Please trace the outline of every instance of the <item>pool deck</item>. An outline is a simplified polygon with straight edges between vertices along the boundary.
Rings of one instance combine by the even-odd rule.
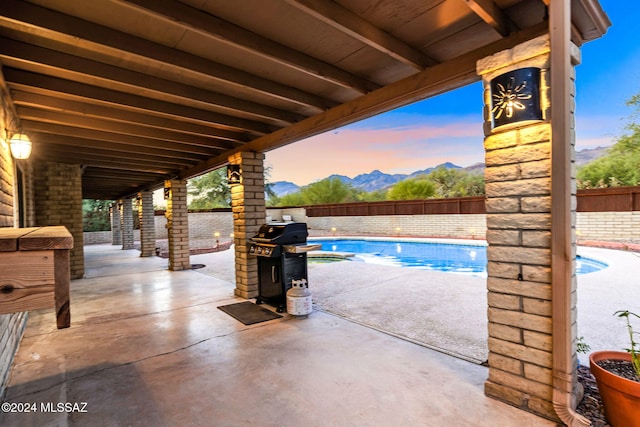
[[[433,349],[476,363],[483,363],[487,358],[487,305],[486,278],[475,276],[347,261],[326,263],[309,263],[309,287],[313,295],[315,308]],[[578,333],[593,351],[628,348],[623,321],[613,315],[614,311],[625,309],[640,312],[640,253],[594,247],[578,246],[578,255],[606,262],[610,266],[600,271],[578,275]],[[232,250],[218,253],[192,256],[192,263],[204,263],[206,267],[199,271],[235,283]],[[579,354],[580,363],[588,364],[588,355]],[[483,244],[483,241],[460,241],[464,243]]]
[[[216,308],[221,305],[242,301],[233,295],[234,269],[233,250],[191,256],[192,264],[205,264],[204,268],[179,272],[166,271],[167,260],[156,257],[140,258],[137,250],[123,250],[111,245],[86,246],[86,278],[72,282],[72,328],[56,331],[52,313],[45,311],[31,312],[25,335],[11,370],[6,402],[87,402],[87,413],[44,412],[0,414],[0,425],[157,425],[209,425],[234,426],[254,425],[273,426],[324,425],[341,426],[551,426],[555,424],[483,396],[483,384],[487,377],[487,368],[476,363],[482,360],[486,335],[486,289],[484,278],[346,261],[309,265],[309,283],[318,308],[306,319],[296,319],[286,314],[283,318],[246,327]],[[622,308],[636,310],[640,295],[640,254],[596,248],[580,248],[577,253],[609,262],[610,268],[578,277],[579,333],[594,350],[625,347],[625,327],[611,313]],[[410,338],[415,330],[431,335]]]

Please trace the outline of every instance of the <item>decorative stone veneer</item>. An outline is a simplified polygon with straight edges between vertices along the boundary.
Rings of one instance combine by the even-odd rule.
[[[140,229],[141,255],[142,257],[155,256],[155,251],[156,240],[155,237],[155,224],[153,200],[153,193],[149,191],[139,193],[138,198],[139,205],[138,210]]]
[[[167,229],[169,245],[169,270],[182,270],[191,269],[189,247],[189,235],[186,180],[166,180],[165,187],[169,192],[169,198],[167,201],[167,209],[165,214],[167,221]]]
[[[71,279],[82,278],[84,273],[82,204],[82,192],[81,169],[79,165],[75,165],[47,162],[36,162],[34,166],[34,182],[36,221],[36,226],[46,226],[61,225],[66,227],[72,235],[74,240],[74,246],[70,253]]]
[[[231,185],[232,211],[233,215],[236,268],[236,285],[235,294],[244,298],[251,298],[258,295],[258,283],[257,260],[255,256],[249,256],[248,252],[249,248],[248,239],[257,234],[260,226],[265,223],[266,217],[264,186],[264,154],[252,152],[240,152],[229,157],[229,164],[240,165],[242,180],[242,184]]]
[[[549,37],[541,37],[478,62],[478,72],[482,77],[485,90],[485,168],[487,223],[488,291],[489,377],[485,384],[485,394],[548,418],[558,420],[553,406],[551,242],[551,124],[549,120]],[[540,95],[544,121],[519,124],[491,130],[491,98],[489,82],[495,77],[509,71],[527,67],[541,68],[541,82]],[[575,199],[573,217],[575,222]]]

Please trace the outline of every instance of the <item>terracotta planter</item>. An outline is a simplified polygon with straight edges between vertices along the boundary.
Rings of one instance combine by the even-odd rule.
[[[640,427],[640,382],[632,381],[614,374],[598,366],[596,362],[609,359],[624,360],[631,361],[631,357],[630,353],[615,351],[602,351],[592,353],[589,358],[590,362],[590,370],[596,379],[599,390],[604,406],[605,415],[609,423],[614,427]]]

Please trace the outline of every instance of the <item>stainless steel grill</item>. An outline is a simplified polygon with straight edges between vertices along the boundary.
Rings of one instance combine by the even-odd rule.
[[[266,302],[276,307],[278,312],[283,312],[286,306],[286,293],[291,287],[292,280],[307,279],[307,251],[319,249],[320,245],[307,245],[306,241],[308,234],[306,223],[292,223],[269,223],[262,225],[258,233],[250,239],[251,243],[249,253],[258,257],[258,286],[259,294],[256,300],[257,305]]]

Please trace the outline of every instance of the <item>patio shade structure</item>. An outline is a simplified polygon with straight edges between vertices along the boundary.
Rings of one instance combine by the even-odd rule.
[[[168,265],[173,270],[189,268],[185,180],[230,163],[242,168],[244,183],[232,189],[236,266],[236,295],[249,298],[255,295],[255,260],[247,258],[246,239],[264,219],[263,152],[483,79],[485,90],[484,125],[487,189],[490,260],[501,264],[488,273],[490,356],[486,394],[568,425],[586,425],[574,412],[575,352],[573,344],[575,293],[571,155],[573,148],[573,66],[579,62],[579,46],[604,34],[611,23],[596,0],[254,0],[97,0],[86,2],[59,0],[3,0],[0,4],[0,49],[2,105],[7,133],[26,133],[32,141],[32,160],[40,169],[24,168],[36,181],[32,197],[47,221],[60,218],[60,199],[43,200],[62,191],[48,191],[50,176],[62,177],[66,165],[75,179],[80,171],[82,198],[125,200],[122,216],[131,219],[131,199],[139,194],[142,205],[152,208],[149,191],[164,186],[168,197],[169,242],[181,240]],[[501,73],[534,67],[540,75],[540,105],[533,123],[492,127],[486,89]],[[22,170],[7,160],[1,170]],[[503,90],[510,89],[509,79],[502,81]]]
[[[230,154],[240,151],[262,152],[477,81],[476,60],[548,32],[548,0],[390,0],[376,3],[366,0],[244,0],[240,1],[104,0],[73,2],[62,0],[3,0],[0,5],[0,60],[5,89],[9,91],[22,131],[31,136],[34,160],[83,165],[83,197],[114,200],[161,187],[165,179],[193,177],[226,164]],[[609,23],[596,0],[573,0],[571,37],[578,46],[603,34]]]

